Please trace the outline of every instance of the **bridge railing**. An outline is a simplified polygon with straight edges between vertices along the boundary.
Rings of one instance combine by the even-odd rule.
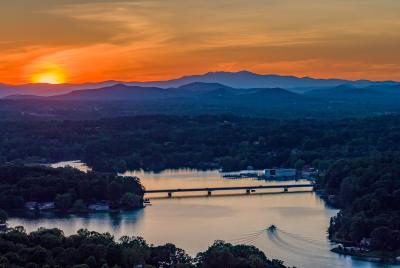
[[[172,196],[172,193],[183,192],[207,192],[211,196],[211,192],[218,191],[227,191],[246,190],[247,193],[251,193],[249,192],[259,189],[282,189],[286,192],[291,188],[299,188],[314,187],[314,184],[289,184],[287,185],[270,185],[248,186],[226,187],[215,187],[193,188],[185,188],[163,189],[159,189],[145,190],[145,194],[158,193],[168,193],[169,196]]]

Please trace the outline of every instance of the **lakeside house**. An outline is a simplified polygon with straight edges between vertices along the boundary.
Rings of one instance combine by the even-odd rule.
[[[302,171],[301,172],[302,177],[307,179],[315,181],[317,176],[319,175],[319,170],[308,165],[307,165],[305,166],[304,166]]]
[[[108,202],[104,201],[100,201],[102,202],[93,203],[95,204],[90,204],[88,207],[89,210],[96,211],[109,211],[110,209]]]
[[[269,178],[289,178],[294,177],[297,175],[297,171],[296,169],[286,168],[283,168],[279,169],[264,169],[264,177]]]
[[[26,202],[25,204],[25,208],[31,211],[38,211],[36,210],[42,211],[51,210],[55,209],[55,203],[53,202]]]
[[[223,172],[221,173],[223,177],[238,178],[257,178],[261,179],[282,178],[293,178],[297,176],[297,172],[296,169],[286,168],[276,168],[270,169],[256,170],[249,168],[248,169],[234,172]]]
[[[260,170],[253,170],[247,169],[249,170],[243,170],[235,172],[223,172],[221,173],[223,177],[230,177],[234,178],[239,177],[243,178],[248,177],[261,177],[263,176],[263,172]]]

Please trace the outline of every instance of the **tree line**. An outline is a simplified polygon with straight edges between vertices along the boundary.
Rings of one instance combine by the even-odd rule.
[[[82,229],[72,236],[65,236],[60,229],[47,229],[41,228],[36,231],[27,234],[23,227],[11,228],[0,234],[0,267],[9,268],[15,268],[24,267],[28,268],[51,267],[96,268],[122,268],[143,267],[150,268],[154,267],[199,268],[218,268],[222,267],[241,268],[286,268],[281,261],[268,259],[262,252],[253,246],[239,245],[234,245],[221,241],[217,241],[205,251],[200,253],[194,258],[185,253],[186,252],[172,244],[167,244],[160,246],[149,245],[145,240],[139,237],[131,237],[125,236],[116,241],[113,236],[108,233],[103,234]]]
[[[0,209],[9,210],[23,209],[26,202],[54,202],[56,209],[64,211],[86,212],[88,204],[104,200],[108,202],[111,208],[122,208],[126,209],[143,207],[143,195],[144,189],[137,177],[123,177],[111,174],[93,172],[85,173],[75,169],[69,168],[53,168],[42,166],[10,165],[4,165],[0,167]]]
[[[172,168],[196,168],[200,169],[219,168],[226,170],[239,170],[252,166],[256,168],[279,167],[295,167],[300,168],[305,164],[314,166],[320,169],[326,169],[333,160],[375,155],[386,152],[400,151],[400,116],[391,115],[378,117],[331,120],[285,120],[228,116],[202,116],[190,117],[153,115],[149,116],[123,117],[88,121],[3,121],[0,130],[0,163],[11,162],[54,162],[66,160],[82,160],[98,171],[121,172],[128,170],[141,169],[157,171]]]
[[[328,194],[336,196],[336,204],[343,209],[336,216],[331,219],[329,230],[329,234],[332,239],[359,243],[362,241],[367,242],[367,247],[375,250],[394,251],[400,251],[400,153],[391,153],[369,158],[365,157],[361,158],[337,161],[329,168],[325,175],[320,177],[319,182],[326,190]]]
[[[84,121],[4,121],[0,130],[0,162],[26,163],[31,162],[48,162],[81,159],[98,171],[124,171],[128,169],[160,170],[168,168],[222,168],[226,170],[245,169],[248,165],[255,168],[278,167],[295,167],[300,169],[305,165],[312,165],[321,171],[319,182],[329,195],[336,196],[342,210],[331,222],[329,231],[331,238],[360,243],[365,238],[370,240],[374,249],[397,250],[400,227],[399,198],[400,159],[400,115],[387,115],[376,117],[327,120],[311,120],[307,119],[285,120],[228,116],[202,116],[190,117],[153,115]],[[8,189],[0,195],[0,207],[21,205],[21,197],[27,200],[36,195],[35,199],[41,200],[42,196],[51,196],[54,201],[59,194],[59,204],[65,203],[69,206],[79,200],[107,199],[114,200],[116,204],[122,204],[122,179],[117,176],[114,183],[104,183],[108,180],[96,179],[83,186],[77,180],[70,186],[66,180],[58,186],[46,188],[50,180],[40,178],[45,188],[37,187],[36,181],[29,180],[16,184],[7,181],[0,189]],[[140,196],[140,187],[132,192]],[[58,175],[51,180],[59,182]],[[63,194],[72,196],[73,202],[68,198]],[[89,196],[84,196],[82,192],[89,192]],[[109,192],[118,193],[110,196]],[[85,191],[79,189],[92,189]]]

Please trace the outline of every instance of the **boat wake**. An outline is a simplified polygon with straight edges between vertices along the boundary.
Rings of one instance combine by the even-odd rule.
[[[246,234],[243,235],[229,241],[230,242],[234,244],[251,244],[253,243],[261,237],[266,231],[266,229],[264,229],[252,233]]]
[[[281,229],[278,229],[280,234],[282,234],[304,243],[306,243],[314,246],[325,247],[327,246],[327,243],[323,241],[319,240],[309,237],[300,235],[293,233],[291,233]]]
[[[264,235],[268,235],[266,241],[274,245],[275,247],[280,248],[285,251],[289,251],[297,255],[301,256],[305,258],[322,259],[326,260],[329,259],[333,259],[327,255],[330,249],[328,243],[326,242],[309,237],[293,233],[280,229],[273,225],[269,226],[271,227],[243,235],[229,241],[234,244],[242,244],[251,245],[259,239]],[[312,255],[312,252],[317,253]]]

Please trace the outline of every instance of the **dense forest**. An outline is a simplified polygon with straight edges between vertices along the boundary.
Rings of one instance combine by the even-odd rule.
[[[140,237],[122,237],[117,241],[108,233],[102,234],[85,230],[79,230],[76,235],[65,236],[61,230],[55,229],[40,229],[27,235],[23,227],[15,227],[0,234],[0,267],[8,268],[29,267],[27,268],[51,267],[96,268],[119,267],[123,268],[142,267],[150,268],[155,267],[198,268],[218,268],[222,267],[241,268],[285,268],[281,261],[270,260],[259,250],[253,246],[240,245],[235,246],[218,240],[204,252],[199,253],[196,258],[192,258],[181,249],[172,244],[157,246],[150,245]]]
[[[87,163],[97,171],[123,171],[130,169],[162,170],[168,168],[222,168],[226,170],[237,170],[252,166],[256,168],[279,167],[294,167],[300,169],[305,165],[311,165],[320,171],[319,185],[326,190],[327,194],[336,197],[336,202],[343,210],[332,220],[329,230],[332,239],[355,242],[368,241],[369,247],[391,251],[399,249],[400,209],[400,116],[390,115],[376,117],[330,120],[313,120],[309,119],[289,120],[224,116],[188,117],[172,116],[142,116],[84,121],[3,121],[0,130],[0,162],[11,164],[47,162],[80,159]],[[50,173],[43,177],[34,167],[26,168],[30,176],[3,167],[0,171],[2,181],[0,201],[0,207],[8,209],[20,207],[23,202],[29,200],[56,200],[57,207],[70,209],[78,206],[73,204],[86,204],[94,200],[110,200],[117,208],[141,199],[142,188],[136,178],[130,178],[134,184],[134,189],[123,186],[126,180],[117,176],[92,173],[84,174],[68,169],[40,169]],[[125,190],[134,194],[127,197]]]
[[[378,250],[393,251],[400,250],[400,154],[389,154],[370,158],[362,158],[338,161],[330,167],[325,176],[321,177],[319,183],[324,186],[328,194],[337,196],[337,203],[342,209],[340,213],[335,217],[331,219],[329,230],[330,237],[336,240],[356,242],[360,243],[362,240],[366,247]]]
[[[26,202],[54,202],[56,209],[64,211],[86,212],[88,204],[104,200],[107,200],[112,208],[122,208],[126,209],[143,207],[143,187],[140,183],[139,179],[134,177],[122,177],[111,174],[101,174],[93,172],[85,173],[75,169],[69,168],[52,168],[40,166],[26,166],[6,165],[0,167],[0,208],[6,210],[23,209]]]
[[[168,116],[147,116],[125,117],[88,121],[3,121],[0,130],[0,162],[50,162],[81,159],[98,171],[123,171],[130,169],[162,170],[168,168],[180,168],[184,167],[205,169],[210,168],[222,168],[226,170],[236,170],[252,166],[256,168],[279,167],[301,167],[305,163],[325,170],[332,160],[376,155],[387,152],[400,151],[400,116],[388,116],[359,119],[345,119],[328,121],[303,119],[295,120],[284,120],[223,116],[206,116],[190,117]]]

